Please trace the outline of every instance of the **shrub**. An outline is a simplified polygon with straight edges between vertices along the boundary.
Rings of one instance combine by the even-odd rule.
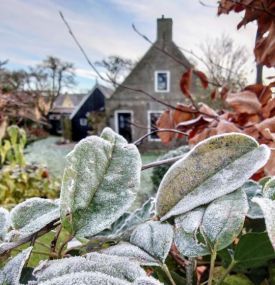
[[[270,156],[270,149],[265,145],[259,145],[256,140],[246,135],[233,133],[212,137],[198,144],[185,156],[177,161],[168,171],[160,184],[155,202],[150,200],[140,209],[131,214],[126,212],[135,199],[140,183],[141,159],[138,149],[109,128],[105,128],[100,137],[92,136],[80,141],[68,156],[62,184],[60,202],[47,199],[31,198],[17,205],[9,212],[2,208],[0,212],[1,235],[0,254],[5,257],[13,249],[30,241],[35,244],[36,238],[56,228],[56,232],[50,246],[45,254],[49,255],[49,260],[44,261],[35,268],[28,268],[29,277],[21,270],[32,253],[32,246],[24,250],[6,263],[0,272],[0,284],[17,284],[23,279],[30,284],[116,284],[120,285],[189,284],[262,284],[273,277],[267,274],[273,271],[272,266],[275,256],[274,250],[275,246],[274,232],[275,206],[274,202],[275,178],[266,178],[258,183],[248,180],[257,170],[265,165]],[[254,223],[259,218],[267,226],[264,231]],[[68,238],[59,243],[60,231],[66,231]]]

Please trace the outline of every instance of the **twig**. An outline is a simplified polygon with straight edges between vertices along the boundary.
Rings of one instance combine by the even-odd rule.
[[[170,158],[165,160],[161,160],[154,162],[146,164],[142,166],[142,170],[145,170],[151,168],[160,166],[164,164],[172,164],[177,161],[186,156],[184,155],[180,156],[179,156],[172,158]]]
[[[58,239],[62,229],[62,227],[60,224],[56,230],[56,232],[54,238],[51,242],[50,250],[51,254],[56,254],[56,247]]]
[[[157,129],[153,131],[151,131],[151,132],[144,135],[134,142],[133,143],[133,144],[138,145],[146,138],[151,135],[159,132],[169,132],[181,134],[187,136],[188,136],[188,134],[184,132],[174,129]]]
[[[57,256],[60,258],[62,257],[62,252],[64,248],[68,243],[68,242],[72,240],[74,236],[72,235],[70,235],[61,245],[58,252]]]

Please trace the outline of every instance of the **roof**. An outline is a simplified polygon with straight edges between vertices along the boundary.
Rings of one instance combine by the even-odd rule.
[[[96,83],[92,90],[84,97],[83,97],[81,101],[78,105],[74,110],[70,116],[70,120],[71,119],[77,114],[79,110],[83,105],[86,101],[96,89],[99,89],[104,96],[104,97],[108,99],[112,96],[113,92],[113,90],[105,86],[101,85],[97,83]]]

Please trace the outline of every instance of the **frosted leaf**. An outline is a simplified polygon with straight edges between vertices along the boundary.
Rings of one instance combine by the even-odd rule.
[[[158,261],[150,255],[138,247],[132,244],[125,242],[120,242],[119,244],[110,247],[101,251],[101,252],[105,254],[129,258],[130,260],[134,260],[138,262],[140,264],[144,266],[158,266],[160,265],[159,261]]]
[[[170,250],[173,240],[173,229],[171,225],[165,223],[161,223],[157,221],[150,221],[136,227],[132,234],[131,233],[130,242],[135,245],[146,251],[146,252],[159,260],[164,263],[167,256]]]
[[[248,209],[248,204],[246,195],[243,190],[240,189],[232,193],[226,195],[215,200],[205,207],[200,207],[195,209],[176,218],[175,219],[175,243],[179,251],[183,255],[192,257],[209,255],[213,249],[220,250],[226,247],[233,242],[233,241],[239,234],[242,228]]]
[[[54,278],[68,274],[80,272],[100,272],[108,275],[114,277],[119,278],[123,280],[132,281],[139,277],[146,276],[145,271],[141,268],[137,262],[131,261],[126,258],[115,257],[103,254],[94,253],[87,255],[87,258],[81,257],[74,257],[57,260],[43,262],[34,270],[33,275],[37,278],[39,282],[50,280]]]
[[[255,197],[262,197],[262,187],[257,182],[250,180],[249,179],[242,187],[242,188],[245,192],[247,196],[249,205],[249,210],[247,214],[247,216],[251,219],[258,219],[263,218],[263,213],[261,209],[257,203],[252,202],[252,198]]]
[[[172,166],[165,175],[160,185],[157,196],[156,205],[157,215],[160,215],[162,221],[168,219],[169,217],[185,213],[199,206],[207,204],[217,198],[234,191],[243,185],[247,179],[266,163],[270,155],[270,149],[265,145],[259,146],[256,140],[244,134],[231,133],[212,137],[200,143],[191,150],[187,155]]]
[[[256,203],[261,207],[265,220],[266,228],[269,238],[274,249],[275,251],[275,201],[273,201],[267,198],[260,198],[256,197],[251,200]]]
[[[275,200],[275,177],[273,177],[269,179],[266,183],[263,189],[263,196],[266,198],[268,198],[272,200]]]
[[[142,277],[144,278],[139,278],[136,280],[135,281],[133,284],[136,285],[161,285],[164,283],[161,283],[157,280],[153,278],[149,277]]]
[[[210,251],[202,235],[199,237],[198,235],[200,226],[201,226],[203,215],[205,211],[205,207],[199,207],[189,212],[175,218],[175,244],[181,254],[187,256],[191,257],[202,256],[210,254]]]
[[[131,285],[132,283],[122,280],[118,278],[115,278],[105,274],[97,272],[77,272],[79,273],[75,273],[69,274],[55,278],[51,280],[45,281],[47,282],[37,283],[40,285]]]
[[[59,206],[57,201],[53,201],[48,199],[36,198],[31,198],[19,204],[13,208],[10,214],[11,220],[11,224],[14,230],[9,233],[10,239],[24,238],[38,231],[44,227],[48,224],[59,218],[60,214]]]
[[[10,224],[10,216],[9,211],[4,208],[0,207],[0,240],[4,240],[7,232],[9,228]]]
[[[138,150],[135,145],[127,143],[125,139],[111,130],[110,128],[105,128],[102,133],[101,137],[91,136],[84,139],[77,144],[72,152],[67,155],[67,165],[64,172],[61,194],[61,213],[63,226],[74,233],[79,237],[92,236],[111,226],[131,205],[134,200],[140,184],[141,159]]]
[[[0,284],[15,285],[19,285],[19,282],[21,275],[22,270],[31,253],[33,247],[29,247],[14,257],[5,265],[3,269],[0,270]]]
[[[223,249],[233,242],[234,239],[238,236],[242,229],[244,223],[245,217],[248,211],[248,203],[247,198],[245,193],[241,188],[239,190],[219,198],[208,205],[206,209],[203,217],[202,226],[202,230],[207,237],[207,240],[211,241],[212,246],[219,250]]]
[[[86,254],[86,259],[94,263],[97,269],[96,270],[113,276],[116,277],[122,278],[122,277],[127,280],[131,281],[137,278],[138,277],[145,276],[146,274],[144,270],[142,269],[137,261],[130,260],[129,258],[125,257],[114,256],[101,253],[94,252]]]
[[[132,213],[124,213],[118,220],[113,223],[110,230],[106,230],[100,233],[100,235],[109,236],[117,236],[122,234],[126,231],[132,229],[133,227],[142,223],[149,219],[154,214],[155,200],[155,199],[151,197],[141,206],[142,207],[137,209]]]

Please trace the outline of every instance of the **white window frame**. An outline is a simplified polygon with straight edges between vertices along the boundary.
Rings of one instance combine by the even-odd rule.
[[[115,113],[115,129],[116,133],[119,133],[118,115],[120,113],[130,113],[131,115],[131,123],[133,123],[134,119],[134,111],[132,110],[120,109],[122,110],[116,110]],[[131,126],[131,134],[133,138],[133,129]]]
[[[162,114],[163,111],[159,110],[151,110],[147,111],[147,120],[148,134],[152,133],[151,132],[151,114],[153,113],[157,113]],[[150,134],[148,137],[148,141],[158,141],[158,142],[162,140],[159,138],[152,138]]]
[[[85,127],[88,125],[88,121],[87,118],[80,118],[79,121],[80,126]]]
[[[154,81],[154,86],[155,92],[160,93],[166,93],[170,92],[170,71],[166,70],[157,70],[156,72],[155,70]],[[158,74],[160,73],[165,73],[167,76],[167,89],[165,90],[159,90],[158,87]]]

